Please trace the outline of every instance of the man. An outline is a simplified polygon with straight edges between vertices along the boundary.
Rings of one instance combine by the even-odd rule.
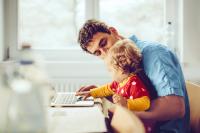
[[[190,120],[189,111],[189,103],[183,75],[180,65],[175,55],[166,47],[158,44],[159,43],[146,42],[139,40],[134,36],[129,38],[140,48],[142,54],[143,66],[145,72],[148,77],[152,83],[158,94],[158,98],[152,101],[151,107],[149,111],[143,112],[134,112],[139,118],[145,121],[157,122],[158,124],[157,128],[160,133],[189,133],[189,118]],[[80,45],[83,50],[102,59],[106,56],[108,49],[112,47],[114,43],[121,39],[125,38],[119,35],[116,29],[112,27],[108,27],[105,23],[99,21],[93,20],[88,20],[83,26],[80,30],[79,35],[78,41]],[[78,91],[88,91],[96,86],[89,86],[87,87],[83,87]]]

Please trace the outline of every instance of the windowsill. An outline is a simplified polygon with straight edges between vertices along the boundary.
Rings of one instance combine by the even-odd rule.
[[[44,69],[49,76],[49,77],[54,78],[74,78],[78,77],[89,78],[110,78],[110,76],[104,63],[100,60],[96,61],[43,61],[39,62]],[[2,61],[0,64],[4,66],[12,66],[13,63],[16,63],[16,61],[11,59],[9,61],[9,59],[5,61]]]
[[[87,53],[84,51],[80,49],[78,49],[74,48],[76,49],[71,49],[55,50],[32,50],[32,53],[37,56],[41,57],[46,60],[49,61],[96,61],[98,59],[99,61],[98,57],[92,55]],[[19,50],[15,50],[17,49],[15,47],[11,47],[11,53],[10,58],[12,59],[16,59],[17,55],[19,55]]]

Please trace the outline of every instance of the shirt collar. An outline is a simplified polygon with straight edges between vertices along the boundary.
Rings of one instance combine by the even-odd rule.
[[[130,36],[132,37],[129,37],[130,40],[134,41],[138,48],[142,51],[143,47],[142,43],[139,43],[140,40],[134,35]]]

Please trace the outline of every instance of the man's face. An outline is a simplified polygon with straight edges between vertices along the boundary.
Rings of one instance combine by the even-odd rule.
[[[87,47],[87,50],[91,53],[95,55],[100,57],[100,58],[104,59],[107,53],[107,52],[113,45],[118,39],[119,41],[119,37],[116,33],[112,33],[111,31],[111,34],[99,32],[95,33],[97,34],[94,34],[92,39],[91,42],[90,41]]]

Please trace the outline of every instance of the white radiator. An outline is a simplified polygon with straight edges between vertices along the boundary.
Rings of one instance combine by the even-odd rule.
[[[55,91],[58,92],[73,92],[79,89],[80,87],[88,85],[102,85],[106,83],[109,83],[110,82],[109,79],[101,78],[94,78],[90,79],[84,78],[71,78],[69,79],[52,79],[51,82],[54,87]]]

